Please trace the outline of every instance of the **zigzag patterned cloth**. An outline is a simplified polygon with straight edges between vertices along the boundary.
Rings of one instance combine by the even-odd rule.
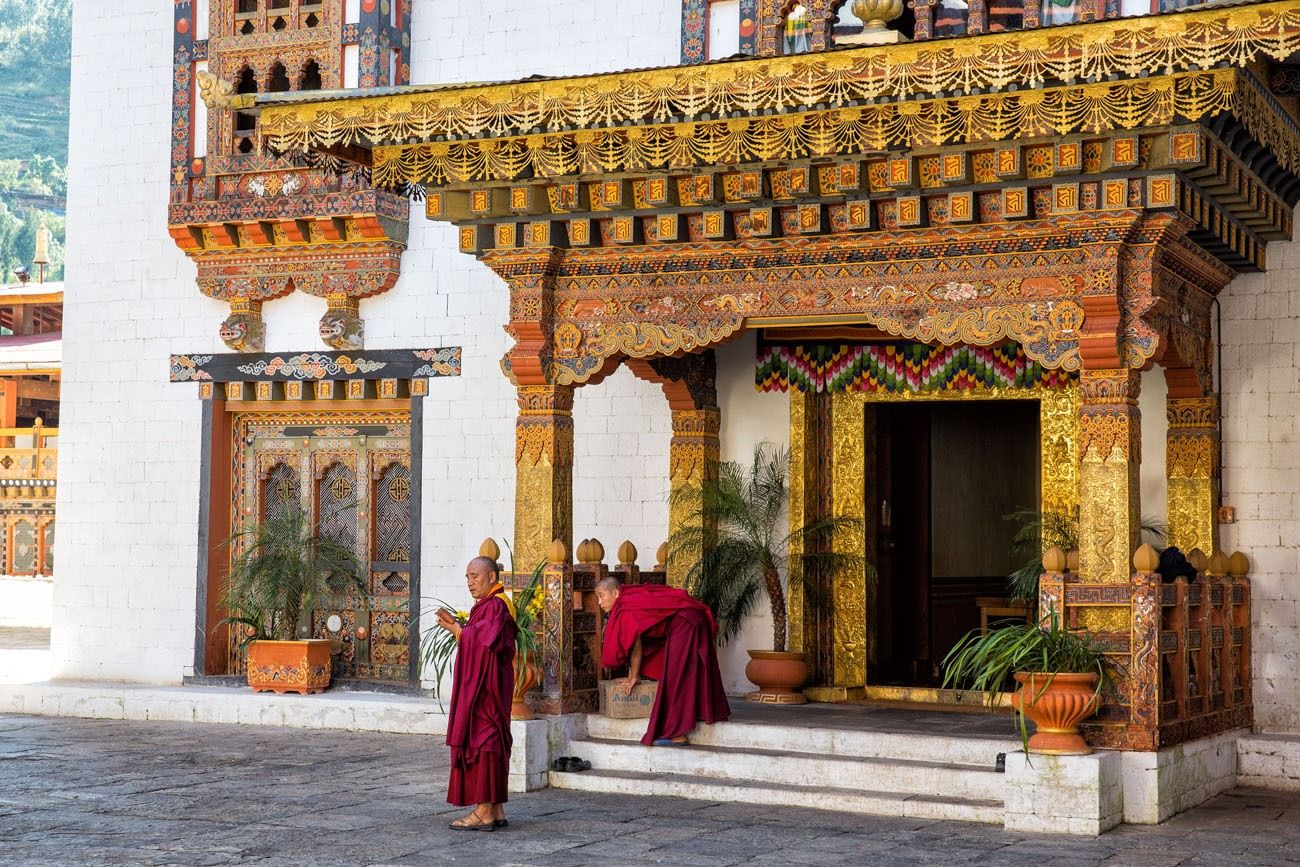
[[[978,388],[1062,388],[1072,383],[1075,377],[1064,371],[1046,368],[1026,356],[1018,343],[993,347],[961,346],[931,346],[919,343],[858,344],[848,343],[779,343],[759,341],[755,383],[760,391],[775,392],[797,391],[887,393],[968,390]]]

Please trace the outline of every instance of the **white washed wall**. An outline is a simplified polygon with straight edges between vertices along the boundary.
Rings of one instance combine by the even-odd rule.
[[[1266,731],[1300,732],[1300,290],[1300,242],[1279,242],[1268,246],[1269,272],[1238,277],[1221,297],[1223,349],[1222,381],[1224,425],[1223,502],[1236,507],[1237,524],[1221,526],[1221,545],[1229,552],[1240,549],[1248,555],[1252,564],[1254,701],[1257,727]]]

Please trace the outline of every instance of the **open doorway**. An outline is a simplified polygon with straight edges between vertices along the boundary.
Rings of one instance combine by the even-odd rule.
[[[872,650],[869,655],[868,682],[873,685],[936,687],[941,680],[940,661],[963,634],[980,626],[979,598],[1006,596],[1007,575],[1017,567],[1010,549],[1016,527],[1002,516],[1039,505],[1039,407],[1036,401],[945,401],[868,405],[867,436],[875,429],[876,474],[868,473],[867,500],[875,517],[875,550],[878,579],[868,613]]]

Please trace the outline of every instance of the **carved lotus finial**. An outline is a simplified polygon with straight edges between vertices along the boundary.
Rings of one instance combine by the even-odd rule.
[[[865,30],[879,30],[884,29],[887,23],[897,18],[902,14],[904,7],[903,0],[854,0],[851,7],[853,14],[864,22]]]

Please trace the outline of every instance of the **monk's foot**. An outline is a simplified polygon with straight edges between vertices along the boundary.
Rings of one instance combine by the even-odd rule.
[[[485,815],[477,809],[465,816],[450,823],[449,828],[456,830],[491,831],[497,828],[490,810]]]
[[[506,819],[503,805],[494,805],[492,814],[493,818],[493,824],[498,828],[509,827],[509,821]]]

